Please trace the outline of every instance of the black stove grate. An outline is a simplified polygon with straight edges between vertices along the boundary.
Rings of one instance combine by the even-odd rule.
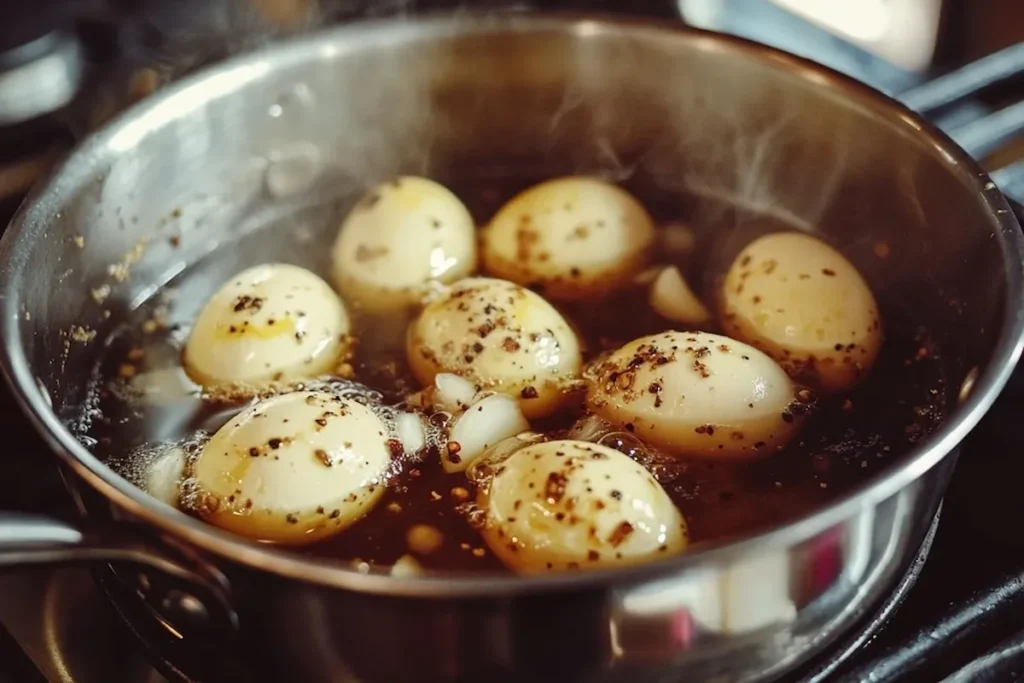
[[[26,654],[16,639],[0,624],[0,683],[47,683],[46,679],[37,668],[35,664]]]
[[[990,675],[1015,669],[1024,675],[1024,650],[1021,632],[1017,631],[1001,642],[996,634],[1000,622],[1013,622],[1008,617],[1010,612],[1020,612],[1024,606],[1024,577],[1015,573],[962,601],[954,603],[949,612],[936,622],[927,624],[908,639],[890,645],[878,656],[869,658],[842,676],[842,680],[860,683],[889,683],[937,680],[944,663],[948,665],[950,652],[973,647],[981,649],[981,653],[942,680],[975,680],[974,676]],[[993,642],[999,643],[992,649],[984,649]],[[1000,681],[1013,680],[1002,677]]]

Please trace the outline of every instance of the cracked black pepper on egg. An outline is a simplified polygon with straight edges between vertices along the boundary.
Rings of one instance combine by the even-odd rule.
[[[728,263],[717,263],[716,240],[743,225],[724,209],[689,227],[678,213],[679,201],[640,184],[626,188],[585,175],[559,178],[528,187],[484,187],[404,176],[370,187],[331,228],[330,269],[322,273],[323,240],[302,241],[283,223],[247,236],[246,252],[266,259],[212,286],[199,269],[185,269],[179,284],[211,294],[200,310],[155,327],[143,316],[112,338],[89,436],[113,465],[155,496],[227,531],[375,571],[411,577],[425,570],[520,572],[580,571],[657,561],[791,519],[842,494],[926,436],[945,416],[946,397],[937,350],[928,334],[885,312],[841,247],[765,216]],[[161,404],[169,376],[186,388]]]

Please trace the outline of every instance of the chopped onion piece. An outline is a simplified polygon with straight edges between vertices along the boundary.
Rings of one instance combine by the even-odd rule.
[[[529,430],[530,426],[519,408],[518,402],[513,398],[504,394],[493,394],[480,400],[463,413],[455,417],[450,431],[449,440],[442,452],[442,464],[447,473],[461,472],[465,470],[490,447],[502,440]]]
[[[677,267],[671,266],[662,270],[653,283],[650,290],[650,305],[661,316],[673,322],[685,325],[699,325],[707,321],[710,315],[707,309],[693,292],[684,279]]]

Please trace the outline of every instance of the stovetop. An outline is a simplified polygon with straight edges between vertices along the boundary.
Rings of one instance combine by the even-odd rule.
[[[1024,498],[1017,489],[1024,478],[1024,434],[1017,425],[1024,405],[1024,371],[1019,371],[1006,391],[965,443],[939,517],[920,555],[911,563],[897,591],[842,642],[786,680],[820,683],[836,681],[1024,681],[1024,537],[1016,526],[1024,516]],[[110,683],[160,683],[177,678],[174,671],[150,657],[101,592],[103,573],[76,568],[19,572],[0,576],[0,683]],[[977,124],[978,116],[996,110],[1024,84],[1019,80],[978,98],[972,90],[981,81],[1002,81],[1007,74],[1024,73],[1024,48],[994,56],[965,75],[927,84],[927,76],[903,71],[764,0],[720,0],[718,12],[686,17],[691,23],[764,42],[823,63],[910,102],[946,128],[973,153],[989,157],[1024,126],[1024,116],[1019,107]],[[74,514],[56,461],[21,417],[5,386],[0,389],[0,413],[6,430],[4,477],[0,481],[0,508]],[[1024,185],[1013,168],[994,177],[1009,196],[1024,198]],[[17,202],[0,200],[0,224],[5,225]]]

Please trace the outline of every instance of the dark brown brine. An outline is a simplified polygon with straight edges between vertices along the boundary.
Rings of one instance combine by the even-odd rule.
[[[782,451],[756,461],[692,461],[649,453],[630,434],[608,430],[599,441],[635,457],[657,477],[686,519],[691,550],[754,533],[808,513],[872,478],[934,430],[950,408],[939,355],[927,332],[880,303],[887,333],[881,354],[869,377],[849,394],[821,398],[814,414],[795,441]],[[184,393],[156,407],[139,401],[127,387],[142,371],[177,364],[189,323],[210,293],[234,272],[260,262],[287,261],[325,275],[325,244],[333,240],[347,204],[307,209],[245,238],[245,249],[223,248],[186,270],[168,285],[179,297],[155,296],[119,326],[97,368],[95,408],[83,423],[82,439],[123,474],[137,483],[145,465],[127,456],[142,445],[183,439],[201,429],[212,433],[241,407],[206,402]],[[474,511],[475,487],[465,473],[446,474],[435,451],[426,451],[420,458],[402,461],[383,498],[367,516],[342,533],[317,544],[295,548],[295,552],[385,566],[410,553],[426,568],[451,571],[504,570],[473,526],[480,521]],[[655,263],[677,264],[709,308],[714,308],[713,294],[731,255],[743,246],[745,237],[790,227],[776,218],[723,206],[694,212],[686,199],[638,185],[626,187],[641,199],[665,232],[682,223],[692,228],[696,243],[681,246],[672,234],[655,255]],[[646,287],[636,287],[599,300],[556,305],[580,334],[585,360],[642,336],[678,327],[650,309]],[[362,338],[354,357],[355,380],[369,386],[368,398],[395,405],[420,387],[407,368],[403,343],[407,321],[396,317],[372,319],[355,317],[354,334]],[[481,224],[524,184],[475,186],[448,182]],[[532,422],[533,429],[553,437],[565,436],[582,414],[582,403],[551,418]],[[429,552],[411,552],[407,536],[417,524],[440,530],[444,542]],[[320,226],[313,237],[296,238],[295,224]],[[703,331],[721,333],[713,321]]]

